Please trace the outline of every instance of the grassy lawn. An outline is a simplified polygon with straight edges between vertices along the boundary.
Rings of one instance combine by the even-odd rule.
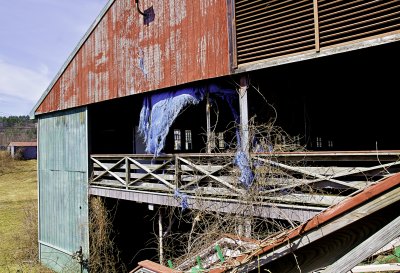
[[[11,160],[4,152],[0,152],[0,252],[0,272],[51,272],[37,265],[37,187],[36,160]]]

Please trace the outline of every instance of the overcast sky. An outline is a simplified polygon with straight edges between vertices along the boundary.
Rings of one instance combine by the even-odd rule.
[[[28,115],[37,101],[53,79],[75,47],[109,0],[0,0],[0,116],[19,115]]]

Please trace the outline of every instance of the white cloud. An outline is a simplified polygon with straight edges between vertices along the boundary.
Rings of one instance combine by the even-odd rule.
[[[10,115],[27,114],[33,107],[74,48],[108,0],[13,0],[11,1],[2,1],[0,11],[0,115]]]
[[[45,66],[41,66],[39,69],[35,70],[30,69],[8,63],[0,59],[0,95],[5,95],[23,99],[32,102],[32,107],[37,101],[48,86],[51,80],[48,74],[48,70]]]
[[[12,115],[16,116],[25,115],[29,115],[29,114],[33,107],[33,103],[32,102],[22,98],[11,96],[5,95],[0,93],[0,116],[8,116]]]

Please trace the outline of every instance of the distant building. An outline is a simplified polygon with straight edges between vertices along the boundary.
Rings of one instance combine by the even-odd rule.
[[[10,142],[10,143],[7,148],[8,152],[10,153],[12,158],[19,156],[23,159],[36,159],[37,157],[37,143],[36,141],[34,142]]]

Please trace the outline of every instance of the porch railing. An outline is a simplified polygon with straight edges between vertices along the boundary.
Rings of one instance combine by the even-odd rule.
[[[345,152],[309,152],[277,153],[273,154],[265,153],[251,154],[253,172],[255,176],[256,190],[262,201],[267,200],[271,201],[309,204],[321,206],[328,206],[333,204],[353,193],[392,174],[400,171],[400,151],[354,151]],[[182,154],[166,155],[155,158],[151,155],[128,154],[124,155],[91,155],[92,174],[89,185],[133,190],[176,193],[176,192],[205,197],[236,198],[246,192],[246,188],[239,182],[240,170],[234,163],[235,154],[226,153],[216,154]]]

